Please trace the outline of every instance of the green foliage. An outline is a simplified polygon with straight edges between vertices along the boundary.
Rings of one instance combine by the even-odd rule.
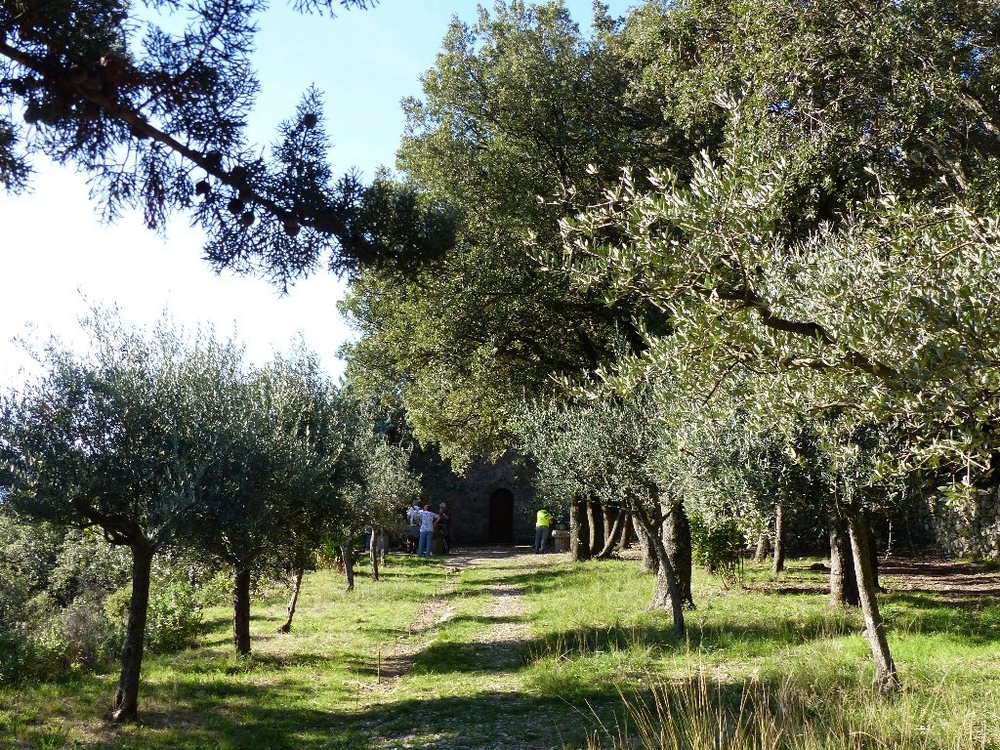
[[[42,522],[35,522],[3,512],[0,518],[0,683],[15,683],[30,679],[55,679],[106,666],[120,643],[112,625],[104,616],[101,603],[107,595],[127,579],[127,563],[120,551],[110,547],[99,535],[92,532],[61,528]]]
[[[150,589],[150,601],[147,614],[145,647],[152,653],[171,653],[193,646],[202,629],[203,613],[199,591],[187,581],[172,576],[164,578],[156,578]],[[105,610],[109,619],[115,623],[119,632],[123,632],[128,615],[131,587],[126,587],[112,594],[105,603]]]
[[[720,575],[727,584],[737,583],[741,574],[746,548],[746,540],[737,520],[732,518],[706,520],[702,515],[689,515],[694,559],[709,572]]]
[[[574,214],[600,195],[600,185],[593,177],[614,178],[622,164],[648,164],[675,152],[676,142],[660,133],[653,103],[643,107],[625,101],[626,76],[608,49],[616,24],[599,10],[592,38],[585,37],[561,3],[511,3],[482,10],[475,24],[452,23],[435,67],[424,76],[423,98],[406,101],[407,128],[399,154],[399,167],[424,199],[449,206],[461,217],[458,245],[425,268],[410,268],[410,273],[366,273],[353,280],[343,308],[354,320],[361,336],[347,347],[350,377],[362,393],[380,395],[404,407],[415,437],[423,444],[437,443],[459,470],[484,455],[501,455],[510,447],[513,405],[525,398],[547,398],[563,390],[553,376],[595,371],[603,362],[642,345],[637,323],[628,304],[606,307],[595,293],[578,290],[538,265],[532,245],[559,246],[558,218]],[[649,308],[643,310],[644,323],[663,317]]]
[[[348,385],[341,390],[338,403],[345,426],[345,433],[337,480],[337,490],[345,509],[331,529],[331,540],[336,544],[357,542],[366,528],[379,527],[397,533],[402,531],[407,508],[421,497],[420,477],[410,469],[411,447],[391,438],[396,427],[375,402],[361,400],[352,386]],[[331,550],[327,544],[326,554],[329,559]]]
[[[259,19],[267,4],[256,0],[241,3],[92,0],[55,5],[31,0],[0,5],[0,186],[13,192],[28,189],[34,156],[42,155],[85,172],[103,216],[115,219],[127,209],[140,209],[147,227],[162,229],[172,211],[186,211],[207,235],[206,254],[215,267],[262,271],[282,286],[326,263],[341,271],[415,249],[430,254],[453,243],[452,221],[420,206],[385,200],[385,187],[365,187],[353,173],[334,180],[328,161],[329,141],[323,127],[321,98],[315,90],[305,92],[296,111],[282,124],[270,153],[246,141],[245,130],[260,85],[249,62]],[[330,0],[308,0],[296,4],[297,10],[330,10],[338,4]],[[341,6],[367,8],[370,0],[342,0]]]
[[[834,464],[851,462],[852,443],[874,424],[894,433],[868,476],[892,475],[899,466],[983,473],[990,463],[998,331],[984,305],[994,295],[998,269],[996,218],[983,185],[1000,144],[979,96],[996,85],[993,52],[974,52],[975,40],[995,33],[995,12],[974,4],[942,16],[937,3],[884,4],[862,12],[852,3],[731,6],[705,1],[678,4],[650,4],[631,17],[622,37],[626,56],[642,71],[631,83],[637,96],[665,95],[664,117],[690,130],[715,130],[721,137],[690,161],[648,174],[628,172],[586,216],[564,222],[564,248],[543,255],[548,267],[565,269],[582,289],[604,289],[609,304],[641,297],[672,316],[668,334],[649,332],[646,356],[617,363],[618,388],[668,375],[690,398],[713,398],[723,383],[737,381],[746,409],[778,426],[803,418],[839,422],[825,448]],[[739,382],[749,372],[758,382]]]
[[[103,668],[112,663],[120,648],[121,641],[113,622],[108,619],[100,602],[84,599],[75,601],[67,607],[53,611],[47,628],[35,634],[35,662],[32,667],[32,677],[37,679],[44,675],[57,679],[60,675]]]

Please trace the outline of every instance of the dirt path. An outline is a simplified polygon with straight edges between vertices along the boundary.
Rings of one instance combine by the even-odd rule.
[[[502,561],[503,569],[497,571],[497,581],[489,590],[492,600],[484,616],[493,622],[488,629],[479,634],[474,641],[478,653],[491,668],[502,668],[516,663],[519,653],[509,645],[524,639],[528,635],[529,625],[521,620],[526,611],[521,587],[505,579],[536,570],[543,566],[553,564],[563,559],[563,555],[535,555],[526,549],[494,548],[468,548],[442,559],[448,580],[437,594],[419,608],[409,628],[409,634],[382,654],[380,673],[382,684],[387,687],[409,674],[417,655],[432,643],[434,630],[454,616],[454,607],[448,603],[448,595],[457,590],[460,573],[467,568]]]
[[[986,566],[948,558],[940,555],[927,554],[923,556],[893,557],[881,562],[880,575],[887,580],[886,587],[891,590],[915,592],[930,592],[939,593],[947,600],[960,604],[967,600],[985,596],[1000,597],[1000,570]]]

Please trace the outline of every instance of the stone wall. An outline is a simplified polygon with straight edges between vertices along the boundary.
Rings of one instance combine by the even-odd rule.
[[[949,554],[960,557],[970,557],[1000,561],[1000,488],[987,491],[978,491],[966,498],[940,499],[933,504],[933,521],[939,546]]]

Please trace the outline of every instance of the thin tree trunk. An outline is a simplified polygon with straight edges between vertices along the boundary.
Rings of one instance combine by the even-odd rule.
[[[378,527],[373,527],[370,535],[369,544],[369,556],[371,567],[373,581],[379,582],[379,554],[378,549],[379,531]]]
[[[831,605],[840,606],[860,606],[860,599],[856,572],[853,559],[853,553],[847,524],[845,520],[831,513],[829,520],[830,563],[830,597]]]
[[[872,531],[870,526],[866,524],[866,529],[868,530],[869,550],[869,555],[872,572],[874,587],[877,592],[881,592],[882,589],[879,583],[879,562],[874,532]]]
[[[304,572],[304,568],[297,568],[292,574],[293,589],[286,610],[286,621],[278,628],[278,632],[289,633],[291,629],[293,617],[296,609],[297,600],[300,592]]]
[[[620,512],[624,517],[624,521],[622,525],[620,536],[617,549],[621,552],[630,548],[632,539],[633,527],[632,515],[630,511],[621,508]]]
[[[601,503],[601,510],[602,542],[599,551],[614,544],[615,539],[620,529],[620,525],[616,522],[622,511],[617,511],[605,503]]]
[[[779,502],[776,506],[775,517],[774,546],[772,571],[775,576],[783,571],[785,559],[786,523],[784,508],[783,503]]]
[[[573,561],[578,562],[586,560],[590,558],[589,535],[589,528],[584,500],[576,500],[570,507],[570,532],[571,556]]]
[[[112,710],[112,721],[116,723],[130,722],[136,719],[138,707],[138,694],[144,646],[144,637],[148,610],[153,548],[144,539],[131,545],[132,559],[132,588],[125,639],[121,654],[121,669],[118,686],[114,698]]]
[[[654,524],[642,511],[636,510],[635,516],[652,542],[658,562],[657,582],[651,608],[662,609],[669,608],[672,614],[674,634],[679,639],[685,637],[685,627],[682,601],[678,591],[675,573],[662,540],[662,524]]]
[[[242,657],[248,657],[251,653],[250,628],[250,591],[251,573],[248,569],[234,571],[233,603],[233,642],[237,654]]]
[[[674,573],[678,594],[683,608],[695,609],[691,589],[693,558],[692,541],[689,522],[682,501],[679,501],[667,512],[663,527],[663,543]]]
[[[616,548],[627,515],[624,510],[619,510],[612,523],[606,511],[605,516],[605,524],[606,528],[610,529],[605,538],[605,542],[604,546],[597,555],[597,559],[607,559]]]
[[[586,502],[586,508],[587,520],[589,529],[588,542],[589,555],[593,557],[596,552],[604,545],[598,542],[601,538],[600,516],[595,507],[595,502],[592,498],[588,498]]]
[[[858,574],[861,605],[866,627],[866,635],[870,644],[875,665],[875,684],[880,693],[887,694],[894,692],[900,687],[900,681],[888,645],[884,622],[879,611],[870,555],[870,533],[864,521],[855,515],[849,521],[849,529],[855,567]]]
[[[353,591],[355,586],[354,575],[354,562],[352,544],[349,539],[348,542],[341,547],[341,551],[346,581],[346,591]]]

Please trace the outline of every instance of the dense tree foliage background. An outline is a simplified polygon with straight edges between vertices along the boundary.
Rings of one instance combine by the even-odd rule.
[[[846,523],[882,688],[896,683],[874,595],[868,523],[916,484],[926,498],[944,483],[953,499],[994,484],[997,327],[990,312],[998,280],[995,194],[998,133],[995,124],[997,10],[996,3],[738,3],[691,0],[680,3],[645,2],[621,22],[598,13],[591,38],[584,38],[559,4],[502,4],[470,26],[455,22],[436,66],[424,76],[424,98],[408,103],[409,126],[399,153],[398,168],[422,193],[460,208],[458,244],[424,272],[401,274],[375,269],[356,278],[347,304],[363,337],[347,351],[362,386],[383,388],[404,403],[419,439],[437,443],[458,464],[514,443],[519,402],[541,404],[552,428],[533,427],[544,439],[521,445],[539,463],[543,494],[562,499],[613,477],[594,457],[599,438],[579,439],[571,414],[581,399],[623,404],[652,389],[660,452],[656,492],[666,517],[677,493],[695,510],[699,536],[739,516],[764,529],[795,504],[825,507],[831,525]],[[584,417],[579,424],[607,436],[618,433]],[[608,440],[624,460],[631,440]]]

